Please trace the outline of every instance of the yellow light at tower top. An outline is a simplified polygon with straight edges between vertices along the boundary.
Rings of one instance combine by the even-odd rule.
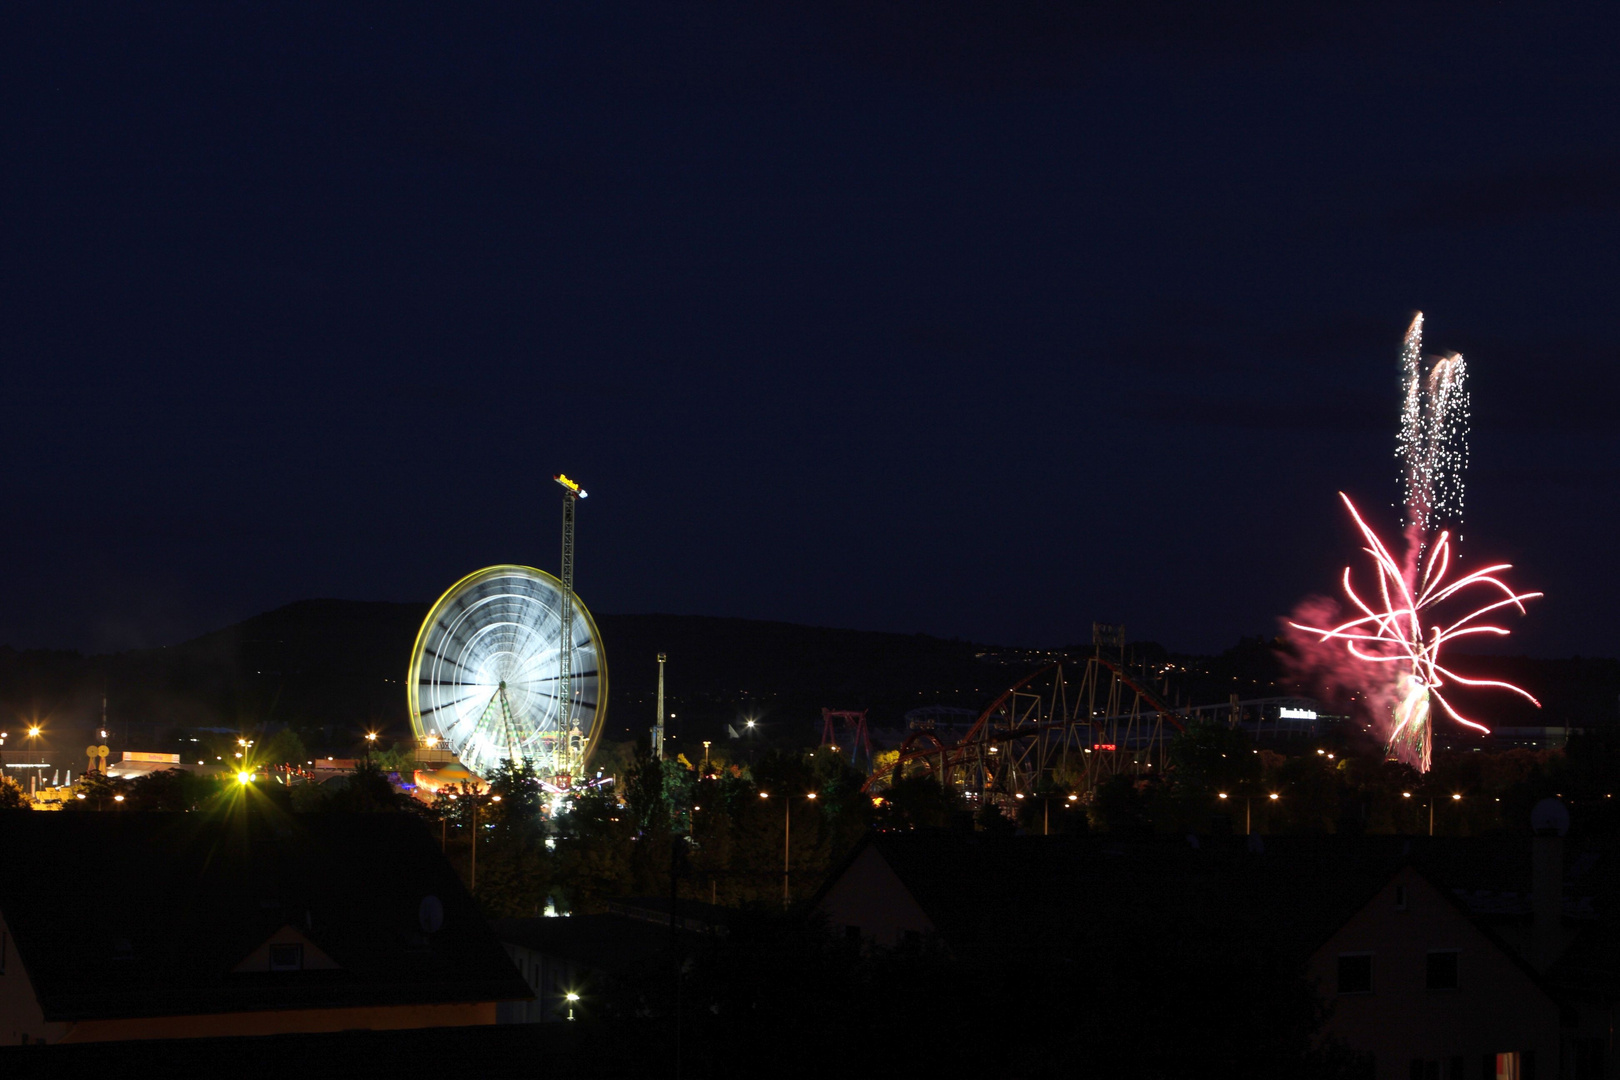
[[[581,498],[587,497],[587,493],[579,484],[565,475],[561,473],[554,477],[554,480],[566,489]]]

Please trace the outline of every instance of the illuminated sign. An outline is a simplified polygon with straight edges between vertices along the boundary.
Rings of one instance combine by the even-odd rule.
[[[1094,746],[1095,750],[1106,751],[1115,751],[1117,748],[1116,744],[1112,743],[1099,743]]]
[[[1318,716],[1315,710],[1296,708],[1284,707],[1280,709],[1280,718],[1289,719],[1317,720]]]
[[[578,483],[567,477],[566,474],[559,474],[553,479],[566,489],[580,498],[586,498],[587,494]]]

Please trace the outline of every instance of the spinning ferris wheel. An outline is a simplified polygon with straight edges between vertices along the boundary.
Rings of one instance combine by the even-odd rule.
[[[453,585],[431,609],[417,637],[409,671],[408,692],[413,726],[420,741],[442,737],[468,769],[481,776],[505,759],[530,761],[550,783],[563,784],[582,773],[601,729],[606,706],[607,672],[597,626],[567,583],[541,570],[519,565],[500,565],[479,570]]]

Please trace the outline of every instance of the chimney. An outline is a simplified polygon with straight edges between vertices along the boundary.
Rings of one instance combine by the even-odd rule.
[[[1557,958],[1564,941],[1561,923],[1562,910],[1564,838],[1569,826],[1568,810],[1556,799],[1548,798],[1538,803],[1532,812],[1532,899],[1531,964],[1543,973]]]

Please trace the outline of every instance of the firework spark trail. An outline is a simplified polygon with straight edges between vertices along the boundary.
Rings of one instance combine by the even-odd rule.
[[[1467,369],[1463,357],[1455,352],[1426,365],[1422,352],[1423,314],[1416,314],[1403,340],[1401,359],[1403,400],[1396,452],[1403,465],[1401,478],[1408,524],[1426,534],[1443,523],[1460,523],[1463,511],[1463,474],[1468,462],[1467,433],[1470,405],[1466,382]]]
[[[1409,570],[1396,561],[1389,549],[1365,522],[1349,498],[1339,493],[1366,542],[1365,549],[1377,567],[1377,596],[1366,600],[1354,585],[1352,567],[1345,568],[1342,581],[1346,596],[1361,616],[1327,628],[1290,621],[1290,627],[1317,636],[1318,642],[1342,641],[1352,657],[1369,664],[1395,664],[1403,668],[1396,678],[1394,717],[1388,741],[1391,749],[1425,772],[1431,761],[1429,729],[1431,698],[1456,722],[1488,734],[1486,726],[1462,716],[1441,691],[1448,682],[1467,687],[1504,689],[1540,706],[1534,697],[1521,688],[1505,681],[1464,677],[1441,663],[1442,649],[1448,642],[1471,635],[1505,636],[1510,632],[1501,626],[1476,624],[1483,616],[1510,607],[1524,614],[1524,602],[1542,596],[1541,592],[1516,592],[1500,577],[1511,565],[1497,563],[1447,582],[1452,563],[1450,533],[1441,531],[1426,555]],[[1448,623],[1430,620],[1433,610],[1475,586],[1489,590],[1496,598]]]

